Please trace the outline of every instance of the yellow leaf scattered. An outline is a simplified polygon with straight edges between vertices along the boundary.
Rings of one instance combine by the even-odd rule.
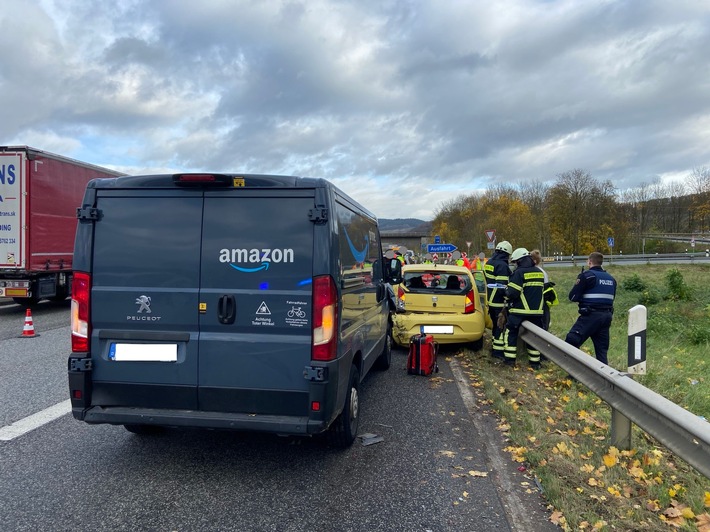
[[[646,507],[649,511],[656,512],[660,510],[659,502],[656,498],[656,500],[647,500]]]
[[[466,491],[463,492],[463,497],[467,498],[469,495],[470,494]]]
[[[710,492],[704,492],[704,506],[706,507],[710,507]]]
[[[618,462],[618,456],[610,454],[607,454],[603,456],[603,461],[606,466],[610,468],[611,467],[615,466]]]
[[[574,437],[578,435],[579,431],[575,429],[569,429],[568,428],[567,433],[570,437]]]
[[[496,428],[500,431],[505,432],[509,431],[511,427],[510,426],[509,424],[501,424]]]
[[[607,488],[607,490],[608,492],[615,497],[620,498],[621,496],[621,494],[617,487],[613,486],[611,486]]]
[[[570,401],[570,397],[567,395],[563,395],[561,398],[562,401],[567,403],[568,402]]]
[[[486,477],[488,476],[488,472],[483,472],[472,470],[468,472],[470,476],[477,477]]]
[[[593,527],[594,530],[600,530],[604,528],[607,524],[607,522],[602,520],[600,520],[595,523]]]
[[[695,524],[696,524],[698,532],[710,532],[710,514],[705,513],[700,515],[696,516]]]
[[[691,508],[687,507],[682,508],[681,511],[682,516],[687,519],[694,519],[695,515]]]
[[[553,524],[557,525],[561,525],[567,522],[561,511],[555,511],[550,515],[550,520]]]
[[[498,391],[500,394],[504,394],[506,391],[505,387],[504,386],[500,386],[498,389]]]
[[[534,436],[528,436],[528,441],[531,441],[529,442],[534,443],[536,441],[536,437]]]
[[[639,467],[634,466],[634,467],[629,468],[629,474],[633,477],[637,479],[645,479],[646,477],[646,473]]]
[[[439,454],[443,456],[445,456],[451,458],[455,457],[456,453],[452,451],[446,450],[441,450],[443,451],[439,451]]]
[[[548,416],[546,420],[548,424],[553,425],[556,423],[555,420]]]
[[[588,480],[588,484],[591,486],[598,486],[599,484],[599,483],[594,477],[590,477]]]
[[[590,464],[584,464],[581,468],[580,466],[580,470],[586,473],[590,473],[594,471],[594,466]]]

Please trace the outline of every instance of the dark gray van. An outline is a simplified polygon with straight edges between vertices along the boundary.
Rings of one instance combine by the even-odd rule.
[[[334,445],[349,446],[357,436],[360,382],[375,364],[388,369],[392,353],[390,282],[400,274],[383,261],[377,218],[326,180],[278,176],[206,174],[176,174],[97,179],[89,183],[78,215],[72,293],[72,353],[67,364],[73,416],[90,424],[105,423],[123,425],[133,433],[146,433],[162,426],[266,431],[279,434],[310,435],[328,431]]]

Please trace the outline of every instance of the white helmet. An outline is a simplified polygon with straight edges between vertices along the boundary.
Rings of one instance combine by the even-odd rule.
[[[502,241],[497,245],[495,249],[498,251],[502,251],[508,254],[509,256],[512,252],[512,245],[507,241]]]
[[[525,248],[520,247],[522,248],[517,248],[512,254],[510,258],[511,262],[516,262],[525,257],[530,255],[529,251]]]

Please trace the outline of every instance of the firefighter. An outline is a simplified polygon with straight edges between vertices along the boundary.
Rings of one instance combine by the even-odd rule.
[[[607,356],[610,339],[609,331],[613,315],[613,304],[616,292],[617,284],[616,280],[601,267],[603,263],[603,255],[598,252],[594,252],[589,255],[588,262],[589,270],[580,272],[569,294],[569,300],[579,304],[579,317],[567,335],[565,341],[578,349],[588,338],[592,339],[597,360],[604,364],[608,364]]]
[[[511,273],[509,265],[509,258],[512,251],[512,245],[507,241],[502,241],[496,247],[493,255],[487,262],[484,267],[485,281],[487,285],[487,295],[489,312],[492,322],[492,356],[504,360],[503,329],[498,326],[498,316],[504,308],[504,303],[505,293]]]
[[[519,328],[523,321],[529,321],[541,328],[545,302],[543,297],[544,285],[544,273],[536,266],[530,254],[526,248],[518,248],[511,254],[511,261],[517,266],[510,279],[506,290],[507,308],[508,314],[504,339],[505,363],[511,366],[515,366]],[[527,350],[530,366],[534,369],[540,369],[540,352],[528,345]]]

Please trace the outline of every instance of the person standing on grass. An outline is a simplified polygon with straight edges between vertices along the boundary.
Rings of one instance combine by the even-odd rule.
[[[589,255],[588,262],[589,269],[579,274],[569,294],[569,300],[579,304],[579,317],[566,336],[566,342],[578,348],[590,337],[593,343],[597,360],[604,364],[608,364],[607,354],[609,349],[610,337],[609,331],[613,315],[613,305],[616,293],[617,282],[609,273],[602,269],[603,255],[598,252],[594,252]]]
[[[505,293],[508,315],[504,337],[504,363],[513,367],[516,363],[517,343],[520,326],[525,320],[541,328],[542,322],[543,309],[546,305],[543,298],[544,282],[544,273],[536,267],[530,254],[526,248],[517,248],[512,254],[510,260],[517,266],[510,279]],[[526,345],[530,367],[535,370],[540,368],[541,352],[531,346]]]

